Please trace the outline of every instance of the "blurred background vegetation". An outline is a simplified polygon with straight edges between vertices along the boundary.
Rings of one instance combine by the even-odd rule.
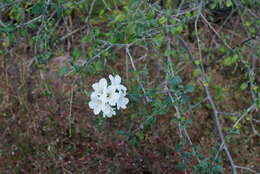
[[[0,84],[0,173],[63,173],[160,174],[171,174],[202,173],[208,174],[231,173],[260,173],[259,143],[260,99],[259,75],[260,39],[260,1],[256,0],[46,0],[0,0]],[[128,97],[130,101],[126,110],[117,113],[115,117],[107,119],[94,115],[88,106],[91,85],[102,77],[107,78],[109,74],[119,74],[128,90]]]

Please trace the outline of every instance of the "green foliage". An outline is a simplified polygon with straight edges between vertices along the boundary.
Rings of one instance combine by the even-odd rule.
[[[213,174],[220,174],[224,172],[222,166],[220,165],[214,164],[211,160],[206,158],[207,159],[203,159],[205,160],[201,161],[199,165],[195,167],[196,174],[197,173]]]
[[[35,79],[19,77],[17,84],[22,85],[18,88],[12,86],[12,79],[7,77],[16,67],[7,65],[11,59],[5,59],[1,65],[0,70],[4,70],[4,78],[8,82],[0,87],[7,91],[1,92],[1,104],[15,100],[8,107],[20,107],[11,109],[0,106],[9,115],[13,115],[11,121],[22,111],[32,111],[15,123],[20,127],[26,119],[30,120],[25,127],[37,137],[38,126],[42,137],[49,136],[48,151],[45,146],[39,155],[44,161],[52,161],[42,171],[46,172],[49,167],[56,174],[62,170],[57,166],[84,161],[83,165],[70,170],[76,171],[91,161],[95,169],[107,169],[105,173],[125,173],[111,167],[115,163],[124,166],[148,166],[154,162],[160,164],[166,162],[169,168],[191,171],[195,173],[215,174],[224,173],[224,166],[228,166],[223,154],[219,155],[219,143],[212,128],[214,124],[211,113],[218,113],[227,143],[235,143],[234,136],[247,136],[248,132],[255,131],[253,118],[255,111],[242,108],[252,102],[256,107],[260,108],[260,97],[256,64],[259,51],[257,36],[259,30],[260,22],[256,17],[259,1],[255,0],[243,0],[239,1],[229,0],[184,1],[170,0],[155,1],[129,0],[124,1],[116,0],[49,0],[20,1],[2,0],[0,7],[1,12],[0,21],[0,53],[7,57],[18,54],[22,50],[31,54],[23,63],[17,62],[17,66],[25,66],[33,69],[29,76],[41,75],[38,81],[49,80],[45,75],[53,57],[68,56],[69,62],[65,62],[69,66],[57,68],[58,76],[65,80],[72,79],[63,95],[56,98],[55,89],[62,90],[60,86],[51,86],[45,82],[39,88],[38,93],[33,88],[37,86]],[[95,80],[110,74],[120,74],[127,87],[127,96],[130,101],[127,108],[109,120],[100,116],[94,117],[92,113],[87,111],[88,91]],[[17,143],[17,151],[24,156],[34,153],[33,143]],[[20,101],[31,96],[45,104],[38,104],[33,109],[34,101]],[[236,127],[231,127],[238,121],[240,109],[247,114]],[[210,103],[206,92],[211,94],[218,110]],[[49,102],[52,109],[41,109]],[[38,113],[43,114],[39,119],[33,117]],[[144,164],[135,160],[140,159],[148,162]],[[208,144],[200,143],[206,137]],[[70,166],[62,167],[63,173],[67,167],[69,172]],[[56,146],[62,150],[51,151]],[[47,152],[52,157],[42,157]],[[51,123],[45,122],[51,116]],[[22,91],[23,95],[14,96]],[[209,87],[209,91],[205,91],[205,87]],[[159,169],[164,172],[165,167]],[[21,74],[26,72],[25,67]],[[65,94],[69,93],[69,99]],[[128,160],[121,156],[127,156]]]
[[[81,55],[81,53],[80,49],[76,48],[74,48],[72,54],[72,58],[73,62],[77,61],[80,57]]]
[[[238,59],[238,56],[236,55],[232,55],[234,56],[230,56],[224,59],[223,62],[224,66],[229,66],[236,63]]]

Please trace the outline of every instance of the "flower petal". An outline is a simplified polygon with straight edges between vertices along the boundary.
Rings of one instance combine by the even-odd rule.
[[[121,77],[118,75],[116,75],[115,78],[115,82],[118,86],[121,82]]]
[[[93,100],[98,100],[98,96],[97,93],[93,92],[90,97],[92,101]]]
[[[110,118],[114,115],[116,114],[113,108],[111,107],[109,108],[109,112],[104,113],[103,111],[103,117],[107,117]]]
[[[101,106],[100,105],[96,105],[96,107],[94,109],[94,114],[97,115],[101,112]]]
[[[92,101],[89,102],[89,107],[92,109],[94,109],[96,105],[94,105],[96,104]]]
[[[116,105],[116,104],[120,97],[119,93],[114,93],[109,99],[109,104],[113,106]]]
[[[105,88],[107,88],[107,80],[105,78],[101,78],[103,79],[100,79],[99,83],[100,87],[104,89]]]
[[[94,83],[92,86],[92,87],[95,91],[99,89],[99,83]]]
[[[123,96],[121,96],[117,103],[117,107],[118,111],[120,108],[125,109],[126,109],[126,105],[128,104],[129,100],[129,99]]]
[[[103,104],[101,107],[103,113],[105,114],[110,112],[112,108],[111,107],[109,104]]]
[[[114,78],[110,73],[109,78],[111,82],[111,84],[114,84]]]

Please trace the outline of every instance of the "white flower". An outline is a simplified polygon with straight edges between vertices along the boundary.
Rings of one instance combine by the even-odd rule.
[[[130,100],[123,95],[120,95],[120,96],[116,104],[117,104],[117,108],[119,111],[120,108],[125,109],[126,109],[126,105],[127,105],[129,101]]]
[[[111,86],[114,86],[117,91],[118,89],[119,93],[124,93],[122,94],[126,95],[126,92],[127,88],[119,83],[121,83],[121,77],[118,75],[117,74],[114,78],[112,75],[109,75],[109,78],[111,82]]]
[[[104,78],[103,78],[99,80],[99,82],[93,84],[92,87],[93,88],[95,93],[100,97],[102,94],[103,96],[104,91],[107,87],[107,80]]]
[[[119,94],[115,92],[116,89],[112,86],[110,86],[104,90],[104,92],[101,97],[103,101],[108,103],[112,106],[116,105],[117,102],[120,96]]]
[[[109,118],[116,114],[115,109],[115,107],[118,111],[120,108],[125,109],[126,109],[126,105],[129,103],[129,99],[125,97],[127,88],[119,83],[121,83],[121,77],[117,74],[114,78],[112,75],[108,75],[111,82],[111,85],[108,86],[107,81],[105,78],[100,79],[99,82],[93,84],[92,87],[94,90],[90,97],[91,99],[89,103],[89,107],[93,110],[95,115],[99,114],[102,110],[103,114],[103,117],[107,117]]]
[[[94,114],[96,115],[100,113],[102,111],[108,110],[107,105],[100,99],[96,93],[92,93],[91,96],[91,101],[89,103],[89,107],[94,110]]]
[[[107,117],[110,118],[114,115],[116,114],[116,113],[112,107],[110,105],[110,108],[109,106],[105,112],[103,112],[103,117]]]

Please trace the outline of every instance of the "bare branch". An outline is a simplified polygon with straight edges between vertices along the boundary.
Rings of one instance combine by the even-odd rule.
[[[240,116],[240,117],[235,123],[232,128],[233,130],[235,128],[244,117],[248,115],[248,113],[256,109],[256,104],[254,104],[250,106],[242,116]]]
[[[74,34],[88,27],[87,26],[87,25],[84,26],[76,29],[71,32],[70,32],[64,36],[60,39],[62,41]]]
[[[202,18],[206,23],[209,27],[217,36],[224,44],[226,47],[233,51],[233,48],[226,43],[221,37],[219,34],[210,23],[204,16],[202,13],[200,15]]]
[[[209,102],[212,107],[214,119],[215,121],[218,133],[219,136],[221,141],[221,144],[223,144],[223,148],[227,156],[231,166],[233,173],[233,174],[237,174],[237,170],[236,170],[234,161],[225,142],[224,135],[222,131],[222,128],[219,117],[219,113],[214,102],[209,90],[208,86],[207,85],[207,80],[206,82],[207,77],[205,73],[203,73],[202,65],[200,64],[195,64],[195,58],[191,52],[189,48],[181,37],[179,37],[179,39],[184,47],[188,53],[190,58],[195,65],[199,68],[201,69],[202,73],[202,80],[201,80],[205,91]]]
[[[129,46],[128,45],[125,49],[128,56],[130,60],[132,67],[134,70],[135,72],[137,70],[135,65],[131,54],[129,50]],[[138,75],[137,80],[144,94],[146,95],[146,92],[144,87],[140,80],[139,76]],[[145,96],[146,100],[147,103],[148,101],[148,103],[152,101],[152,100],[149,96]]]
[[[260,171],[256,172],[258,171],[253,170],[250,168],[239,166],[235,166],[235,167],[240,169],[249,171],[256,174],[260,174]]]

